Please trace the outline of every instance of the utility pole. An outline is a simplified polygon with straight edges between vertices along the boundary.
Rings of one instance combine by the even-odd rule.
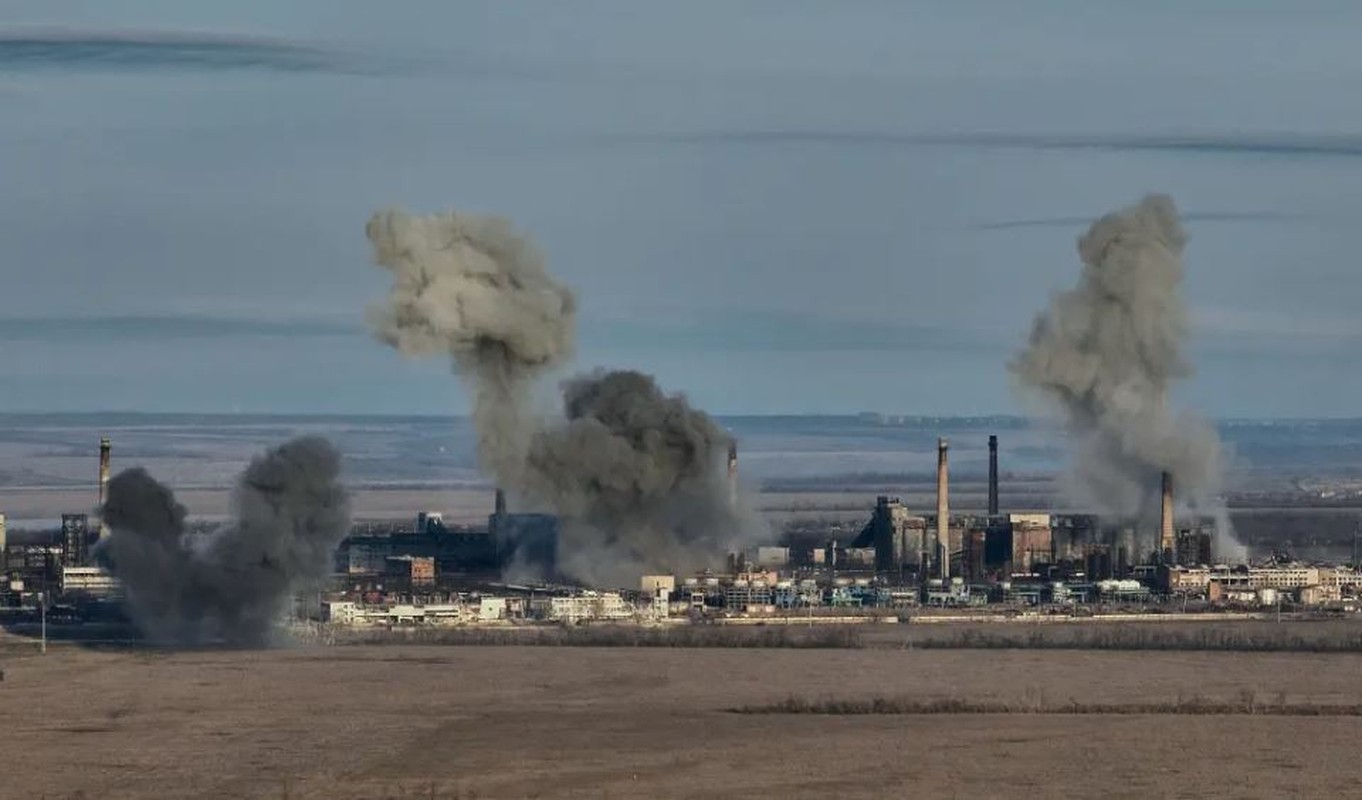
[[[47,599],[47,591],[46,588],[40,596],[40,627],[41,631],[40,646],[40,653],[44,655],[47,653],[47,630],[46,621]]]

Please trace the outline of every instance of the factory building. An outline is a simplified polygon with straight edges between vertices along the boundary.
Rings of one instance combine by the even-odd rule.
[[[508,513],[504,493],[497,491],[494,510],[485,529],[446,526],[440,513],[428,511],[417,513],[413,530],[387,533],[351,535],[342,542],[336,553],[336,571],[353,576],[382,576],[421,586],[440,582],[441,576],[498,574],[512,563],[522,570],[537,572],[546,579],[553,576],[557,557],[558,521],[553,515]]]
[[[123,598],[123,590],[120,580],[98,567],[79,566],[75,567],[63,567],[60,576],[59,591],[65,598],[78,597],[99,600],[110,600]]]
[[[1184,529],[1178,531],[1176,539],[1176,557],[1173,563],[1181,565],[1208,565],[1213,563],[1213,553],[1212,549],[1213,535],[1210,531],[1202,529]]]
[[[414,590],[435,585],[436,579],[435,558],[407,555],[385,557],[384,574],[391,581]]]
[[[926,518],[911,513],[898,498],[879,496],[871,520],[853,542],[856,547],[873,547],[875,554],[875,569],[882,574],[920,574],[928,543]]]
[[[542,579],[549,579],[555,574],[559,533],[557,517],[549,514],[531,513],[508,513],[506,503],[506,498],[502,489],[496,489],[494,513],[488,517],[488,533],[498,563],[503,566],[514,565],[520,570],[537,573]]]
[[[84,514],[62,514],[61,519],[61,560],[63,566],[74,567],[86,566],[89,562],[89,535],[88,516]]]
[[[988,503],[986,516],[950,515],[948,451],[945,439],[938,440],[936,514],[915,514],[896,497],[879,496],[871,516],[852,546],[875,548],[875,570],[882,580],[913,581],[962,579],[973,582],[1004,581],[1014,576],[1032,576],[1037,579],[1090,581],[1127,578],[1141,571],[1148,577],[1156,564],[1212,564],[1213,520],[1184,520],[1185,528],[1174,528],[1173,475],[1161,474],[1158,529],[1141,531],[1128,521],[1112,525],[1094,514],[1003,513],[999,507],[998,438],[988,437]],[[823,560],[833,574],[849,565]]]
[[[790,547],[779,547],[763,546],[756,549],[755,565],[760,569],[772,568],[777,569],[787,568],[791,564]]]

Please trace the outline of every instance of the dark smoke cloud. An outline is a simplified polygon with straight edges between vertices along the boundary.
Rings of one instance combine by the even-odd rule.
[[[633,581],[640,573],[690,571],[710,565],[742,525],[726,487],[723,470],[731,437],[705,413],[690,406],[684,395],[665,395],[651,376],[632,371],[611,371],[579,376],[564,386],[564,421],[536,433],[529,452],[521,490],[533,499],[553,506],[561,517],[560,570],[581,580],[618,585]]]
[[[102,516],[112,532],[96,553],[100,562],[123,582],[133,619],[150,638],[163,643],[185,645],[216,643],[251,645],[267,644],[277,619],[298,590],[327,577],[334,550],[350,528],[348,497],[339,483],[340,457],[330,443],[319,437],[302,437],[288,442],[254,459],[242,474],[233,494],[234,521],[207,533],[190,533],[185,524],[186,511],[169,489],[140,468],[127,470],[112,478]]]
[[[479,461],[500,481],[514,484],[534,427],[528,407],[530,384],[536,376],[571,357],[574,347],[576,302],[571,292],[548,275],[541,252],[503,219],[448,212],[420,217],[391,209],[374,215],[365,229],[378,264],[392,271],[395,280],[385,303],[371,309],[370,324],[379,339],[407,355],[450,355],[458,372],[471,381],[474,389],[474,422],[479,431]]]
[[[1161,471],[1171,471],[1179,500],[1212,511],[1220,479],[1220,444],[1214,428],[1200,419],[1172,414],[1166,402],[1171,384],[1192,374],[1182,349],[1189,325],[1182,296],[1184,232],[1172,199],[1152,194],[1136,205],[1101,218],[1077,242],[1083,266],[1077,287],[1055,295],[1048,309],[1037,317],[1027,346],[1009,366],[1023,385],[1038,390],[1058,408],[1079,449],[1072,480],[1080,501],[1125,518],[1147,518],[1157,513]]]
[[[730,439],[709,417],[678,395],[666,396],[649,376],[629,371],[592,373],[564,384],[564,418],[548,421],[534,416],[528,404],[535,379],[571,357],[575,333],[575,301],[571,292],[547,274],[541,254],[503,220],[451,213],[420,217],[390,210],[376,215],[366,228],[378,263],[394,272],[394,284],[385,303],[371,311],[371,325],[380,339],[407,355],[450,355],[458,372],[472,383],[480,463],[503,487],[533,506],[552,509],[560,518],[559,572],[590,582],[632,583],[641,570],[682,571],[707,564],[721,551],[719,545],[745,528],[723,482],[721,468]]]

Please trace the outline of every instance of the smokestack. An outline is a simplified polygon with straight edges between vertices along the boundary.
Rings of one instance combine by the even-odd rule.
[[[998,457],[998,436],[990,435],[988,440],[989,456],[988,499],[988,513],[990,517],[996,517],[999,513]]]
[[[1175,560],[1176,550],[1173,510],[1173,487],[1171,473],[1164,470],[1161,474],[1162,484],[1162,492],[1160,524],[1160,555],[1167,563],[1171,563]]]
[[[499,518],[505,517],[507,513],[506,495],[503,489],[497,488],[495,491],[494,512],[495,516]]]
[[[950,579],[949,501],[948,496],[948,446],[946,438],[939,438],[938,443],[937,491],[937,539],[936,546],[940,577],[944,580]]]
[[[103,508],[108,498],[108,487],[111,469],[111,439],[103,436],[100,440],[98,479],[98,507],[100,516],[99,533],[99,539],[103,540],[109,534],[109,529],[103,520]]]
[[[728,478],[729,502],[730,508],[736,508],[738,499],[737,464],[737,448],[736,441],[730,441],[728,451],[727,472]]]

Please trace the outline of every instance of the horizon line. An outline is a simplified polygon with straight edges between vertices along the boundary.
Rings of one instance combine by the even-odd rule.
[[[431,413],[288,411],[236,411],[224,410],[202,411],[148,411],[111,409],[79,411],[58,411],[31,409],[0,411],[0,419],[24,417],[69,418],[127,417],[217,417],[245,419],[361,419],[466,421],[472,418],[470,413],[437,414]],[[846,411],[842,412],[705,412],[717,419],[841,419],[883,423],[888,425],[946,420],[955,421],[987,421],[1047,424],[1052,421],[1042,416],[1031,416],[1015,413],[951,414]],[[1261,423],[1362,422],[1362,415],[1348,416],[1213,416],[1207,417],[1218,424]]]

